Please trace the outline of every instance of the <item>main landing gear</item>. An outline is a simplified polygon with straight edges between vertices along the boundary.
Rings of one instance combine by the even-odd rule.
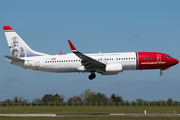
[[[162,70],[160,70],[160,76],[164,75],[163,74]]]
[[[91,80],[95,78],[96,76],[94,72],[91,72],[91,75],[89,75],[89,79]]]

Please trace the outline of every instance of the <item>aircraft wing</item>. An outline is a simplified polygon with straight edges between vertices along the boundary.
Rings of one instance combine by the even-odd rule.
[[[24,61],[26,60],[22,59],[10,56],[4,55],[4,57],[8,58],[10,60],[19,62]]]
[[[94,59],[88,56],[83,54],[77,50],[71,42],[72,41],[68,40],[70,47],[73,53],[81,59],[83,61],[81,61],[83,66],[85,66],[86,70],[90,69],[88,70],[98,68],[102,68],[106,66],[107,65]]]

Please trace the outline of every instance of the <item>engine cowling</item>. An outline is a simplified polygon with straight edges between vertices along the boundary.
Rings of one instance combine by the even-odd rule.
[[[108,64],[107,66],[106,64],[105,72],[100,73],[103,75],[113,75],[118,74],[118,73],[123,71],[123,69],[122,64]]]

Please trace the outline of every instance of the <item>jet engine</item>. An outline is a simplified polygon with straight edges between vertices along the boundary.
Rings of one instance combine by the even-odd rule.
[[[100,73],[103,75],[113,75],[118,74],[118,73],[123,71],[123,69],[122,64],[107,64],[105,70],[105,72]]]

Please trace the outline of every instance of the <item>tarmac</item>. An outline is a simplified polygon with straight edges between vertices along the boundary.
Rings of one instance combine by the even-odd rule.
[[[0,114],[0,116],[15,117],[107,117],[114,116],[129,117],[180,117],[180,114],[121,114],[112,113],[108,114]]]

